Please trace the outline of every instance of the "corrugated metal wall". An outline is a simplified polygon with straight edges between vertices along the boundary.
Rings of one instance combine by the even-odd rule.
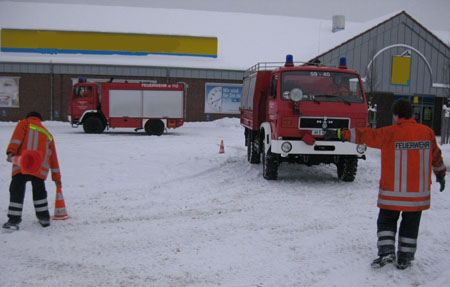
[[[55,74],[79,74],[80,76],[87,75],[99,75],[122,76],[133,76],[138,77],[142,76],[155,77],[177,77],[184,78],[207,79],[230,80],[237,80],[242,81],[244,72],[236,70],[223,70],[205,69],[183,68],[161,67],[122,66],[106,65],[92,65],[70,64],[58,64],[24,63],[0,63],[0,73],[31,73],[48,74],[52,72]]]
[[[447,95],[446,89],[432,87],[432,83],[443,83],[448,84],[448,78],[446,79],[445,69],[450,61],[450,48],[434,36],[426,29],[405,13],[401,13],[396,16],[334,49],[329,51],[318,57],[324,65],[337,65],[340,57],[346,57],[348,68],[359,71],[363,78],[368,76],[372,70],[374,76],[373,81],[376,92],[413,95],[418,94],[428,94],[442,97]],[[426,58],[430,65],[433,73],[432,78],[426,63],[418,53],[411,51],[410,86],[392,85],[391,82],[392,57],[400,55],[409,48],[397,47],[388,49],[377,56],[374,60],[369,72],[366,67],[378,51],[395,44],[404,44],[412,47],[417,50]]]

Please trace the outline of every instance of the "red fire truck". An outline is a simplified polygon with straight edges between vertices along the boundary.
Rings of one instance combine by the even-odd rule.
[[[338,177],[344,181],[353,181],[356,175],[358,159],[365,159],[366,146],[341,141],[337,139],[323,140],[324,130],[330,129],[362,127],[368,127],[368,108],[362,82],[358,73],[347,69],[344,57],[338,67],[328,67],[315,63],[294,63],[292,56],[288,55],[285,63],[259,63],[247,70],[244,79],[241,103],[241,125],[245,127],[245,144],[247,148],[247,158],[250,163],[258,163],[262,161],[264,178],[270,180],[277,179],[279,164],[284,162],[305,164],[309,166],[323,164],[336,164]]]
[[[165,128],[176,128],[182,126],[184,122],[185,108],[184,104],[186,89],[186,85],[181,83],[175,84],[133,83],[105,83],[87,82],[81,78],[78,83],[74,85],[69,106],[69,120],[74,128],[81,124],[86,133],[102,133],[106,127],[115,128],[135,128],[135,130],[144,129],[147,134],[152,135],[160,135],[164,132]]]

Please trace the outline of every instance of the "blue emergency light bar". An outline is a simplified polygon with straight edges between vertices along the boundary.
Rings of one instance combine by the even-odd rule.
[[[346,59],[345,57],[341,57],[339,61],[339,68],[342,69],[347,69]]]
[[[286,54],[286,58],[285,67],[290,67],[294,66],[293,59],[293,55],[288,54],[287,56]]]

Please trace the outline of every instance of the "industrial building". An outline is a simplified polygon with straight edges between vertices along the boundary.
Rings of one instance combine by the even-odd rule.
[[[440,134],[442,106],[449,96],[450,48],[446,38],[450,33],[437,36],[404,11],[365,23],[345,22],[345,17],[337,15],[328,21],[278,16],[143,8],[121,12],[113,7],[92,6],[85,14],[86,21],[81,23],[75,15],[83,10],[82,5],[70,5],[0,2],[0,26],[1,30],[0,65],[0,121],[17,121],[31,110],[37,110],[48,120],[66,121],[72,86],[80,77],[98,81],[134,81],[164,83],[184,82],[189,86],[186,104],[186,121],[202,121],[239,115],[238,107],[208,107],[208,92],[214,87],[240,86],[246,68],[258,62],[282,62],[286,54],[291,54],[299,61],[319,61],[324,65],[336,66],[342,56],[346,58],[349,69],[358,71],[364,79],[371,110],[376,112],[372,117],[372,126],[378,127],[391,124],[390,106],[396,98],[407,97],[414,103],[414,115],[417,121],[430,126]],[[33,11],[42,16],[32,21],[26,17]],[[52,14],[57,8],[61,17],[55,20]]]

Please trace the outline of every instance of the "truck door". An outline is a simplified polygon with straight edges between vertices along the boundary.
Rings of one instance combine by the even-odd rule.
[[[270,88],[270,93],[268,97],[267,98],[266,115],[266,119],[270,124],[272,131],[272,137],[277,135],[276,134],[276,129],[278,117],[278,107],[276,97],[277,99],[277,94],[279,89],[279,85],[278,82],[279,78],[278,74],[273,74],[272,76]]]
[[[70,112],[72,119],[77,120],[81,117],[86,110],[97,110],[97,106],[96,87],[91,85],[76,85],[73,90],[71,102]]]

